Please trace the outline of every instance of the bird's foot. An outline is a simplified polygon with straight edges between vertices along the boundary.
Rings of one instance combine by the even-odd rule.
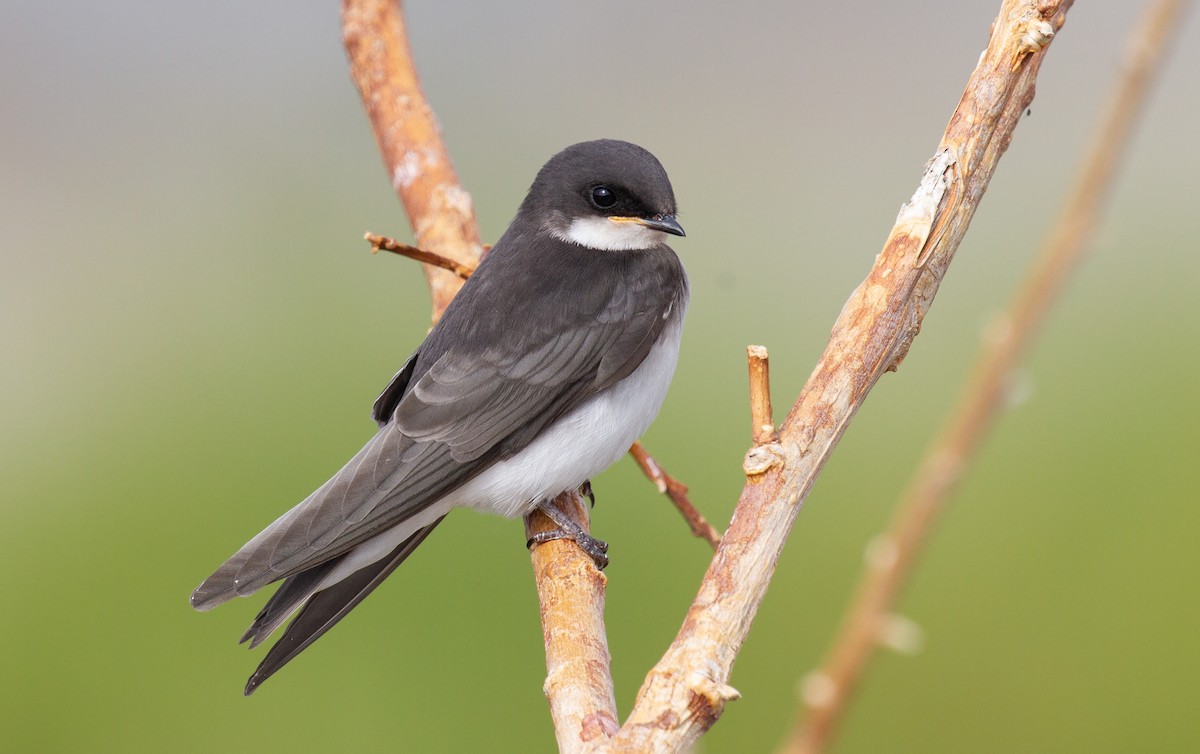
[[[562,529],[555,529],[534,534],[527,542],[527,547],[532,548],[545,542],[560,539],[573,539],[577,544],[593,561],[598,569],[603,570],[608,564],[607,550],[609,544],[581,531],[576,533],[566,531]]]
[[[595,494],[590,480],[586,480],[580,485],[579,492],[580,495],[589,499],[590,507],[594,509],[595,503]]]
[[[536,546],[545,542],[560,539],[572,539],[591,558],[598,569],[603,570],[608,564],[609,560],[607,554],[609,547],[607,543],[588,534],[580,525],[549,503],[545,503],[539,507],[559,528],[554,530],[536,533],[527,540],[527,547],[531,549]]]

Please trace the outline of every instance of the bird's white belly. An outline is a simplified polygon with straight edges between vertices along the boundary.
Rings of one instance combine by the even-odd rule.
[[[527,513],[544,500],[577,487],[616,462],[645,431],[656,416],[669,388],[677,360],[684,311],[676,312],[656,343],[635,371],[608,390],[597,395],[552,424],[524,449],[511,458],[496,463],[447,496],[452,506],[469,507],[511,517]]]
[[[456,507],[467,507],[511,517],[526,514],[543,501],[575,488],[615,463],[652,423],[667,393],[676,366],[684,312],[681,307],[639,367],[625,379],[576,408],[543,431],[535,440],[514,456],[493,465],[404,522],[357,546],[315,589],[324,589],[388,554],[419,529],[434,522]]]

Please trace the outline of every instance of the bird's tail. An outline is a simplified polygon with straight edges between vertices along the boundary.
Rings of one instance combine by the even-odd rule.
[[[418,530],[386,556],[326,588],[312,592],[336,560],[287,579],[260,613],[242,639],[256,646],[290,614],[300,600],[307,599],[280,639],[274,644],[247,683],[244,693],[248,696],[267,679],[327,631],[364,599],[403,562],[443,519],[439,518],[431,524]]]

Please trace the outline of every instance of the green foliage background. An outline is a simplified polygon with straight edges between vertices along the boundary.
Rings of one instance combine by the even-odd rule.
[[[369,403],[425,332],[429,302],[415,265],[366,252],[363,230],[409,237],[343,63],[336,3],[6,3],[0,10],[0,418],[0,726],[7,751],[551,751],[537,609],[519,522],[457,514],[369,602],[248,701],[239,690],[258,659],[234,643],[262,600],[246,600],[202,616],[187,608],[187,593],[236,547],[326,478],[370,435]],[[641,142],[663,159],[675,183],[689,237],[679,243],[695,288],[679,377],[647,444],[716,523],[729,519],[748,435],[743,346],[756,341],[771,347],[776,404],[788,406],[812,366],[842,302],[870,265],[900,204],[911,192],[986,38],[996,0],[845,4],[624,2],[596,4],[409,3],[420,70],[488,239],[497,238],[543,159],[569,142],[608,135]],[[1141,127],[1091,260],[1075,279],[1024,371],[1030,398],[1004,416],[926,554],[900,609],[924,627],[927,649],[914,659],[882,655],[846,721],[838,752],[1182,751],[1199,749],[1200,603],[1196,598],[1200,324],[1195,313],[1198,23],[1192,18]],[[768,751],[788,728],[799,678],[817,661],[839,617],[868,539],[879,527],[962,379],[988,317],[1007,300],[1071,177],[1139,4],[1078,4],[1045,64],[1032,115],[1023,122],[904,368],[880,383],[808,500],[732,681],[743,694],[702,744],[710,752]],[[709,556],[627,461],[597,480],[596,532],[612,543],[608,617],[620,706],[627,711],[642,675],[673,636]]]

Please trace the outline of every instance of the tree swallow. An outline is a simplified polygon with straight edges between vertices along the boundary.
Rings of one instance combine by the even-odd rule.
[[[579,488],[620,458],[656,417],[675,369],[689,286],[681,261],[666,244],[668,235],[683,236],[670,180],[659,161],[645,149],[624,141],[598,140],[573,145],[552,157],[537,175],[514,220],[446,310],[441,319],[376,400],[372,414],[380,429],[335,476],[248,542],[192,593],[191,606],[203,611],[282,579],[281,584],[241,639],[255,648],[295,613],[295,617],[246,684],[246,695],[340,620],[398,567],[452,509],[463,506],[515,518],[541,507],[598,559],[603,550],[548,504],[558,494]]]

